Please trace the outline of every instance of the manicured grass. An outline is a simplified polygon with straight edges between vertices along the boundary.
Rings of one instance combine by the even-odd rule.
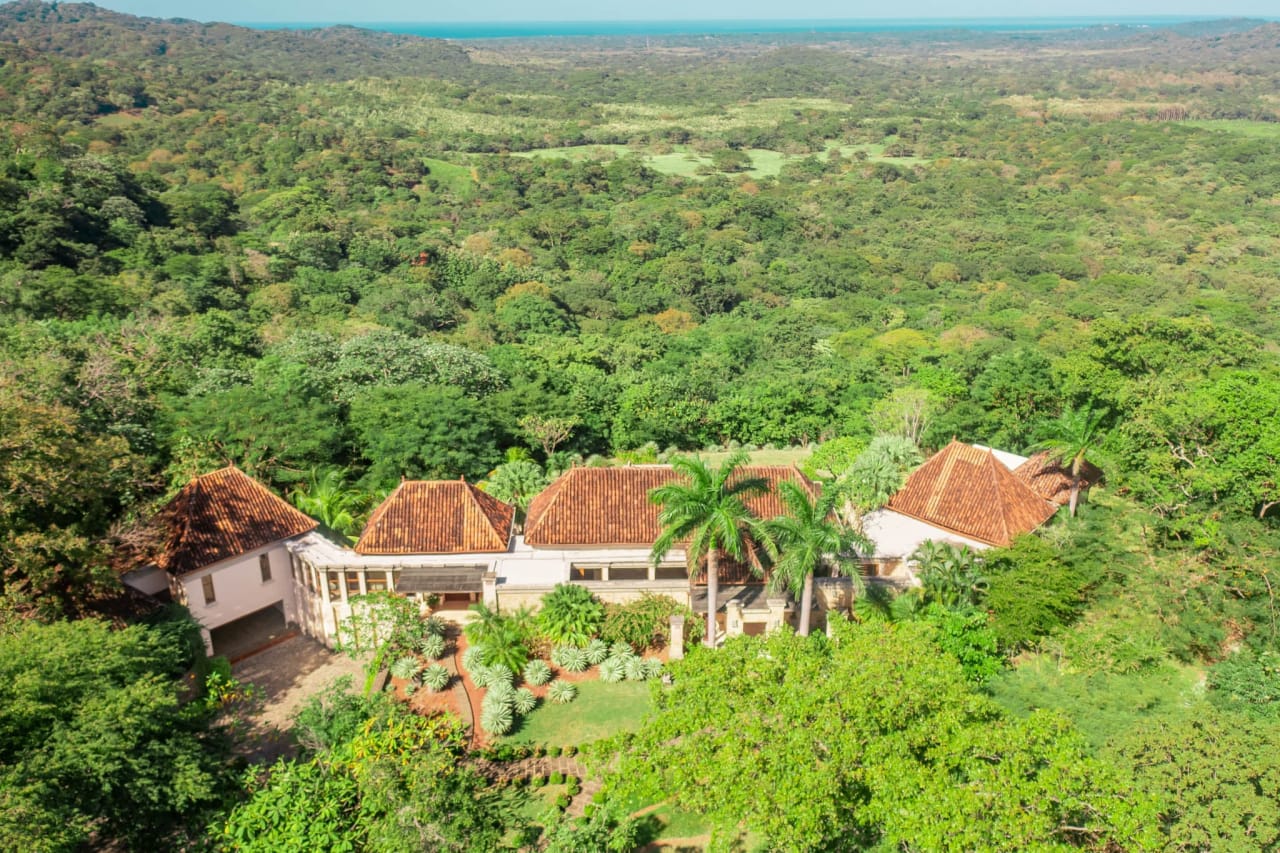
[[[502,740],[512,742],[542,743],[552,746],[580,745],[609,737],[619,732],[636,730],[649,707],[649,686],[642,682],[627,682],[608,684],[595,680],[577,682],[579,694],[573,702],[563,705],[543,701],[535,711],[523,718],[516,728]]]

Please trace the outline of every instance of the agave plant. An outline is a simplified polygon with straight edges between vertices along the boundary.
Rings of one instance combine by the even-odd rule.
[[[626,676],[626,665],[624,661],[616,657],[611,657],[602,663],[599,668],[600,680],[606,683],[617,683],[623,681]]]
[[[597,638],[590,641],[584,650],[591,665],[598,665],[610,656],[610,646],[602,640]]]
[[[645,658],[643,662],[646,673],[646,679],[653,679],[662,676],[663,666],[662,661],[656,658]]]
[[[512,703],[515,711],[523,716],[531,712],[537,707],[537,699],[533,692],[527,688],[521,688],[515,691]]]
[[[582,649],[570,646],[560,646],[553,654],[553,660],[562,668],[570,672],[582,672],[589,668],[590,664],[586,652]],[[559,660],[555,660],[558,652]]]
[[[483,707],[480,719],[481,728],[490,735],[503,735],[510,731],[514,723],[514,715],[510,706],[505,704],[496,704]]]
[[[514,672],[504,664],[496,663],[487,667],[490,677],[492,683],[502,682],[508,687],[512,686],[514,682]]]
[[[469,672],[473,672],[478,668],[484,665],[486,652],[483,645],[476,644],[468,647],[462,656],[462,666]]]
[[[422,664],[417,657],[411,655],[407,655],[398,658],[393,662],[389,668],[390,674],[394,677],[407,681],[411,681],[418,675],[422,668]]]
[[[505,683],[500,681],[488,688],[482,702],[482,706],[499,705],[505,705],[509,706],[513,704],[517,690]]]
[[[438,634],[427,634],[420,641],[418,645],[419,651],[426,657],[432,660],[437,660],[444,656],[446,642],[443,636]]]
[[[566,704],[572,702],[576,697],[578,692],[577,688],[574,684],[560,680],[555,680],[549,686],[547,695],[550,701],[560,704]]]
[[[421,680],[426,687],[433,692],[438,692],[443,689],[451,680],[451,674],[445,666],[437,663],[427,667],[422,674]]]
[[[493,678],[491,668],[487,666],[479,665],[470,670],[471,679],[476,686],[480,688],[489,688],[493,683]]]
[[[443,637],[446,630],[446,624],[440,617],[432,615],[422,621],[422,629],[424,634]]]
[[[526,666],[523,672],[523,677],[526,682],[531,685],[536,686],[544,685],[550,680],[552,673],[550,666],[544,661],[540,659],[533,659]]]
[[[403,686],[403,693],[406,698],[411,697],[416,692],[417,684],[411,681]]]
[[[645,660],[637,656],[633,656],[624,660],[623,669],[626,679],[630,681],[645,681],[649,676]]]
[[[624,658],[635,655],[634,650],[630,644],[623,640],[619,640],[610,647],[610,656]]]

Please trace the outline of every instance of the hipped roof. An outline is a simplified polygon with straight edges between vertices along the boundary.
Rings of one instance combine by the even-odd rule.
[[[189,573],[226,559],[244,554],[278,541],[309,532],[318,524],[233,465],[193,479],[158,513],[155,519],[164,533],[165,545],[156,562],[160,568],[177,575]]]
[[[534,499],[530,505],[524,531],[525,543],[535,546],[581,546],[650,547],[663,531],[658,519],[659,509],[648,497],[651,490],[681,478],[670,465],[638,465],[606,468],[575,467],[567,471]],[[812,494],[817,494],[817,486],[793,466],[742,466],[738,478],[761,477],[769,483],[769,493],[747,499],[747,506],[757,518],[769,518],[784,514],[784,508],[776,492],[777,483],[787,480],[797,482]]]
[[[485,553],[503,552],[508,549],[515,509],[462,480],[448,481],[405,481],[372,513],[355,548],[356,553],[371,555]]]
[[[1017,535],[1032,531],[1054,514],[1056,508],[1039,495],[1000,462],[992,452],[954,440],[911,474],[902,488],[889,500],[888,508],[927,523],[991,545],[1002,546],[1009,545]]]

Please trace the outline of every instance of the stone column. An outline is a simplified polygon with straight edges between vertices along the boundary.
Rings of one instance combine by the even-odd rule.
[[[726,620],[726,637],[740,636],[743,632],[744,617],[742,603],[736,598],[727,602],[725,606]]]
[[[685,635],[685,619],[684,615],[672,614],[670,618],[670,643],[668,655],[669,659],[682,659],[684,655]]]
[[[789,622],[790,608],[787,607],[787,600],[784,598],[770,598],[766,600],[769,613],[766,626],[766,631],[771,632],[777,629],[786,622]]]
[[[496,588],[497,584],[498,576],[496,572],[488,572],[484,574],[482,581],[483,602],[486,607],[497,610],[498,606],[498,597]]]
[[[211,657],[214,655],[214,651],[211,634],[210,630],[201,626],[200,631],[207,655]]]

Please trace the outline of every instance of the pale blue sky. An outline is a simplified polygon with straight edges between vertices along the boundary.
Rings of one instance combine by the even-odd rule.
[[[642,4],[602,3],[597,0],[425,0],[203,0],[98,0],[98,5],[118,11],[156,17],[183,17],[206,21],[314,21],[339,22],[667,20],[774,19],[941,18],[1184,15],[1211,17],[1245,16],[1274,17],[1280,14],[1278,0],[1069,0],[893,0],[799,0],[781,5],[774,0],[648,0]]]

